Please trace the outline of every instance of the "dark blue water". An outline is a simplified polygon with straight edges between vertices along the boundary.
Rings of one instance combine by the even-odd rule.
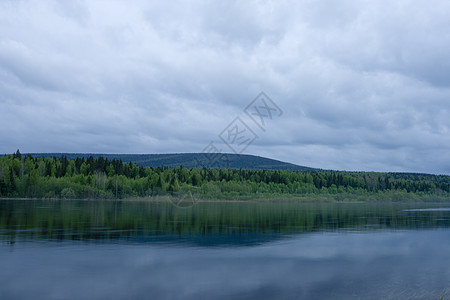
[[[120,202],[92,202],[0,201],[0,299],[247,299],[429,299],[450,298],[450,212],[446,205],[404,204],[375,205],[361,204],[347,204],[227,203],[200,203],[190,209],[179,209],[167,203]]]

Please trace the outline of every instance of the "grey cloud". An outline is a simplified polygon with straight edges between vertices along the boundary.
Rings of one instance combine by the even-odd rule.
[[[444,1],[436,1],[433,6],[409,1],[389,2],[352,1],[272,2],[180,2],[177,6],[156,2],[138,1],[131,5],[125,2],[57,2],[5,1],[0,4],[0,146],[0,152],[9,153],[19,148],[24,152],[145,152],[199,152],[237,116],[243,116],[243,109],[261,91],[265,91],[285,112],[281,118],[270,121],[266,132],[256,131],[260,137],[246,152],[316,167],[358,170],[387,170],[450,173],[449,151],[450,105],[448,51],[450,47],[448,32],[450,23],[445,15],[449,5]]]

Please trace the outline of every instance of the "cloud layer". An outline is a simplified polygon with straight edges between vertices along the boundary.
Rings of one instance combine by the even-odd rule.
[[[314,167],[351,170],[408,171],[450,174],[450,59],[450,21],[446,12],[450,11],[450,2],[434,0],[433,5],[411,1],[329,1],[265,1],[227,2],[186,1],[171,5],[161,2],[135,1],[131,4],[124,1],[0,1],[0,153],[10,153],[20,148],[22,152],[79,152],[136,153],[200,152],[212,139],[225,151],[230,152],[217,136],[235,117],[241,116],[260,137],[245,152]],[[265,133],[245,118],[244,109],[260,91],[265,91],[284,112],[281,118],[271,120]]]

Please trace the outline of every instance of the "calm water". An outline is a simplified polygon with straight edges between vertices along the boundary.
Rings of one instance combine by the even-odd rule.
[[[200,203],[190,208],[178,208],[168,203],[95,201],[14,201],[0,200],[0,299],[222,299],[429,299],[450,298],[450,204],[303,204],[281,203]]]

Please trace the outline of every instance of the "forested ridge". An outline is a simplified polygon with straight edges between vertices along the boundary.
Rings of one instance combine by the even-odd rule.
[[[78,158],[83,158],[87,159],[91,156],[95,159],[99,157],[110,160],[121,160],[125,163],[131,162],[144,167],[167,167],[174,168],[181,165],[187,168],[201,168],[205,167],[210,168],[243,169],[287,170],[292,171],[310,171],[315,169],[307,167],[284,162],[268,158],[258,156],[243,154],[238,154],[222,153],[218,156],[217,153],[183,153],[161,154],[107,154],[65,153],[28,153],[33,157],[41,157],[48,158],[65,156],[70,160]]]
[[[0,197],[25,198],[63,198],[67,199],[84,198],[105,198],[109,199],[120,198],[175,196],[188,192],[199,198],[208,199],[237,199],[296,198],[303,199],[323,197],[340,201],[351,200],[381,200],[392,201],[415,200],[450,200],[450,176],[407,173],[348,172],[340,171],[299,171],[269,170],[185,168],[181,166],[173,168],[165,167],[144,167],[130,162],[126,164],[120,160],[109,160],[102,157],[83,157],[69,160],[66,156],[56,157],[36,157],[21,155],[19,151],[14,154],[0,157]]]

